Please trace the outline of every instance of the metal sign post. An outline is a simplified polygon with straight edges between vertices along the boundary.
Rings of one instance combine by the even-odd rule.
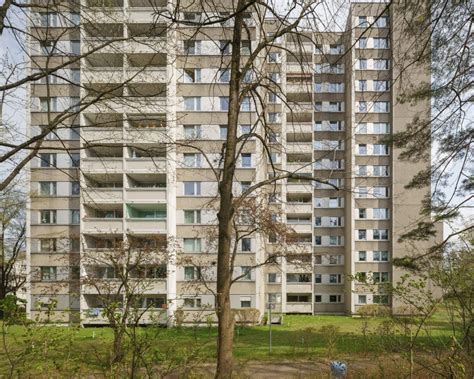
[[[273,352],[272,351],[272,310],[274,306],[274,304],[272,303],[267,303],[268,314],[269,332],[269,353]]]

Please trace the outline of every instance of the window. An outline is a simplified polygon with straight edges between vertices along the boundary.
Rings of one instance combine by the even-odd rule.
[[[55,53],[56,47],[54,42],[50,41],[40,41],[40,46],[41,54],[44,55],[51,55]]]
[[[359,104],[358,108],[358,112],[367,112],[367,102],[365,101],[359,101],[358,106]]]
[[[189,40],[185,40],[184,42],[183,40],[184,46],[184,52],[189,55],[197,55],[201,54],[201,41]]]
[[[375,176],[379,176],[384,177],[389,176],[389,167],[385,165],[375,165],[377,166],[373,166],[373,175]]]
[[[271,113],[268,113],[268,122],[273,123],[279,123],[281,119],[280,117],[280,113],[273,112],[269,112]]]
[[[219,43],[219,47],[221,54],[230,54],[231,50],[231,42],[228,40],[220,40]]]
[[[248,40],[242,40],[241,43],[241,54],[245,55],[246,54],[250,54],[251,52],[251,42]]]
[[[373,125],[375,134],[387,134],[390,132],[390,128],[388,123],[374,123]]]
[[[366,219],[367,217],[367,215],[366,208],[359,208],[358,211],[358,218],[361,219]]]
[[[202,304],[202,302],[201,298],[185,298],[183,304],[184,308],[201,308]]]
[[[70,69],[71,81],[76,84],[79,84],[80,82],[80,69]]]
[[[362,262],[366,262],[367,260],[367,252],[365,251],[358,251],[358,261]]]
[[[252,249],[251,238],[242,238],[241,243],[241,250],[244,252],[250,252]]]
[[[251,109],[251,104],[250,97],[247,96],[242,99],[241,106],[241,111],[250,111]]]
[[[230,69],[220,69],[218,75],[218,81],[221,83],[226,83],[230,82]]]
[[[279,293],[268,293],[268,301],[269,303],[280,304],[281,302],[281,294]]]
[[[386,16],[380,16],[375,22],[375,26],[379,28],[383,28],[388,26],[388,17]]]
[[[338,284],[342,283],[342,275],[340,274],[330,274],[329,277],[329,283],[332,284]]]
[[[338,246],[342,244],[342,240],[341,236],[329,236],[329,245],[332,246]]]
[[[272,72],[274,73],[270,73],[269,77],[271,82],[276,83],[280,83],[281,79],[280,73],[278,73]]]
[[[367,240],[367,231],[365,229],[362,229],[358,230],[358,240]]]
[[[358,47],[362,49],[362,48],[366,48],[367,46],[367,38],[365,37],[360,37],[358,43]]]
[[[342,206],[342,198],[335,197],[333,198],[329,198],[329,202],[328,204],[329,208],[337,208],[341,206]]]
[[[268,102],[272,104],[276,104],[281,102],[280,98],[278,97],[276,93],[272,92],[268,93]]]
[[[225,139],[223,140],[227,139],[227,126],[225,125],[220,125],[219,127],[220,135],[220,139]]]
[[[251,297],[247,296],[243,297],[240,297],[240,307],[243,308],[250,308],[251,306]]]
[[[342,301],[342,296],[340,295],[329,295],[329,302],[332,303],[341,303]]]
[[[322,295],[315,295],[315,302],[317,303],[321,303],[322,301]]]
[[[201,182],[193,181],[185,181],[184,184],[184,195],[187,196],[200,196],[201,194]]]
[[[322,236],[315,236],[315,245],[322,245]]]
[[[315,255],[314,258],[314,263],[317,264],[322,264],[322,256],[320,255]]]
[[[374,59],[374,69],[381,70],[388,70],[389,68],[389,60],[383,59]]]
[[[367,68],[367,59],[363,58],[359,58],[358,63],[358,68],[361,70],[366,70]]]
[[[365,165],[360,165],[358,166],[357,167],[357,175],[360,176],[367,176],[367,166]]]
[[[388,262],[389,258],[389,254],[388,251],[374,251],[373,254],[373,260],[377,262]]]
[[[80,239],[78,238],[71,238],[69,241],[69,247],[71,252],[79,252],[80,248]]]
[[[223,111],[228,111],[229,107],[229,98],[226,96],[221,96],[220,98],[219,96],[220,106],[220,110]]]
[[[40,20],[41,26],[46,27],[57,27],[59,23],[59,18],[57,13],[40,13]]]
[[[53,153],[42,153],[39,155],[40,159],[40,167],[46,168],[49,167],[56,167],[57,163],[57,154]]]
[[[74,55],[80,55],[80,41],[76,40],[77,41],[70,41],[71,50],[71,54]]]
[[[386,229],[374,229],[373,232],[373,239],[376,240],[388,240],[388,230]]]
[[[56,224],[57,220],[57,211],[55,210],[41,210],[40,213],[40,223],[43,224]]]
[[[252,280],[251,272],[252,268],[249,266],[242,266],[241,269],[241,274],[242,276],[241,280],[245,280],[247,281]]]
[[[71,210],[71,224],[77,225],[80,224],[80,210]]]
[[[187,224],[200,224],[201,222],[201,211],[199,210],[184,210],[184,223]]]
[[[357,193],[359,198],[366,198],[368,193],[367,187],[361,186],[357,188],[356,193]]]
[[[388,295],[373,295],[373,303],[376,304],[385,304],[383,305],[389,304],[389,299]]]
[[[43,252],[56,252],[57,250],[57,239],[55,238],[45,238],[47,239],[42,238],[41,240],[40,238],[40,251]]]
[[[377,187],[373,187],[373,196],[377,198],[384,198],[388,197],[389,193],[388,187],[376,186]]]
[[[200,267],[189,266],[185,266],[184,269],[184,279],[187,280],[195,280],[200,279],[202,278],[201,271]]]
[[[184,251],[188,253],[201,252],[201,247],[202,249],[201,243],[201,239],[199,238],[184,238],[183,244],[184,246]]]
[[[315,283],[317,284],[321,284],[322,282],[322,275],[320,274],[315,274]]]
[[[251,182],[247,181],[243,181],[241,182],[240,183],[241,187],[241,191],[242,193],[248,190],[251,186]]]
[[[367,28],[369,25],[367,18],[367,16],[359,16],[358,19],[358,27]]]
[[[389,210],[386,208],[374,208],[373,211],[373,218],[376,219],[388,219],[389,217]]]
[[[378,102],[374,102],[374,112],[381,113],[385,113],[389,112],[389,102],[382,102],[376,101]]]
[[[356,127],[356,133],[359,134],[367,134],[368,130],[367,127],[367,123],[358,123]]]
[[[44,266],[42,267],[41,268],[41,280],[44,281],[56,281],[57,279],[57,269],[56,267],[48,266]]]
[[[184,134],[184,138],[187,139],[200,139],[201,137],[201,125],[184,125],[183,128]]]
[[[73,140],[79,140],[80,138],[80,127],[78,126],[72,126],[70,130],[70,139]]]
[[[367,155],[367,145],[365,144],[359,144],[358,147],[358,154],[361,155]]]
[[[79,26],[80,24],[80,13],[71,13],[70,16],[70,20],[71,24],[75,26]]]
[[[343,111],[343,103],[341,102],[329,102],[329,109],[327,109],[331,112],[339,112]]]
[[[328,87],[328,92],[335,93],[340,93],[344,92],[344,83],[328,83],[329,89]]]
[[[359,87],[359,91],[367,91],[367,80],[360,80],[358,81]]]
[[[343,51],[343,47],[342,45],[334,44],[330,44],[330,54],[341,54]]]
[[[310,283],[311,281],[311,274],[302,274],[292,273],[288,273],[287,276],[287,282],[294,283]]]
[[[385,283],[389,281],[389,273],[387,272],[373,272],[372,276],[374,284],[375,283]]]
[[[280,280],[279,274],[275,273],[268,273],[268,275],[267,279],[268,283],[276,283],[280,282],[279,278]]]
[[[375,38],[373,39],[374,43],[374,48],[379,49],[384,49],[388,48],[389,43],[387,38]]]
[[[387,91],[388,89],[388,81],[386,81],[374,80],[374,90],[377,91]]]
[[[339,265],[343,264],[343,256],[341,255],[329,255],[329,264],[332,265]]]
[[[201,110],[201,97],[184,97],[184,109],[188,111],[197,111]]]
[[[76,168],[80,167],[80,154],[76,153],[72,153],[70,154],[71,166],[72,168]]]
[[[183,155],[184,161],[184,165],[187,167],[196,168],[200,168],[201,166],[201,154],[199,153],[184,153]]]
[[[358,304],[367,304],[367,296],[365,295],[358,295]]]
[[[57,194],[57,183],[55,182],[40,182],[40,195],[43,196],[56,196]]]
[[[249,168],[252,167],[252,154],[250,153],[242,153],[241,156],[241,167],[245,168]]]
[[[280,63],[281,61],[281,54],[278,52],[271,52],[269,53],[268,54],[268,63]]]
[[[200,83],[201,81],[201,69],[199,68],[194,68],[192,69],[184,69],[183,72],[183,79],[184,83]]]
[[[373,147],[373,154],[376,155],[388,155],[389,153],[389,149],[388,145],[382,144],[374,144]]]

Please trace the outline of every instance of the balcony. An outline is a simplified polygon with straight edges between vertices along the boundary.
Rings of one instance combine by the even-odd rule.
[[[313,189],[311,182],[307,182],[305,183],[287,183],[287,192],[292,193],[312,193]]]
[[[287,302],[286,307],[286,313],[293,313],[308,314],[312,314],[312,303],[310,302],[305,303],[301,302]]]
[[[126,208],[127,212],[126,227],[129,232],[133,234],[148,233],[166,233],[167,225],[166,216],[166,204],[127,204]]]
[[[311,282],[307,283],[301,283],[287,282],[286,287],[286,292],[289,293],[311,293],[312,289],[312,285],[313,286]]]
[[[89,144],[100,143],[118,143],[122,141],[123,137],[123,132],[122,128],[118,127],[104,127],[83,126],[81,129],[81,138],[84,142]]]
[[[287,171],[297,173],[312,173],[313,170],[311,162],[287,162],[286,169]]]
[[[102,218],[88,217],[84,217],[81,224],[83,232],[86,233],[112,234],[123,233],[123,222],[121,218]]]
[[[103,172],[109,173],[112,172],[123,172],[123,158],[109,158],[89,157],[85,157],[81,159],[81,170],[86,173]]]
[[[311,214],[313,210],[313,208],[312,199],[311,198],[309,202],[292,202],[288,201],[286,205],[286,213],[288,214],[292,213],[307,214]]]
[[[107,188],[101,187],[95,188],[87,187],[83,188],[81,192],[82,200],[85,203],[121,203],[123,200],[123,188]]]
[[[156,158],[152,157],[138,157],[136,158],[126,158],[126,168],[125,166],[126,171],[136,173],[166,173],[166,159],[159,157]]]
[[[166,201],[167,195],[166,189],[158,188],[130,188],[126,190],[126,201],[133,202],[148,202],[157,201],[162,202]]]
[[[287,145],[287,152],[288,154],[295,153],[302,154],[306,153],[307,154],[311,154],[313,150],[313,146],[312,142],[288,142]]]

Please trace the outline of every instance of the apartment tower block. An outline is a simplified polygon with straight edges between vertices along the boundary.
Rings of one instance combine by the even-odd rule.
[[[160,311],[170,318],[178,308],[190,316],[213,311],[214,297],[210,291],[199,292],[189,285],[201,275],[198,265],[190,263],[213,255],[208,246],[209,224],[215,224],[216,211],[208,206],[217,193],[217,181],[211,166],[217,167],[226,133],[232,19],[195,28],[196,24],[213,14],[222,18],[232,13],[232,1],[221,1],[206,10],[191,1],[176,16],[184,22],[173,24],[163,11],[173,14],[173,2],[137,0],[72,1],[50,2],[37,0],[38,8],[30,11],[30,74],[62,66],[30,86],[30,135],[38,134],[54,124],[59,126],[46,136],[40,151],[30,164],[30,196],[28,206],[28,316],[49,317],[58,322],[80,321],[86,324],[104,324],[100,294],[83,279],[91,277],[110,282],[117,280],[116,269],[100,258],[107,251],[127,244],[136,248],[176,246],[174,257],[142,272],[150,284],[140,301],[149,312]],[[416,114],[429,114],[430,103],[405,104],[398,101],[401,89],[399,68],[411,43],[402,34],[402,14],[387,2],[351,2],[346,25],[341,32],[302,30],[298,38],[290,35],[277,39],[256,58],[256,65],[266,72],[277,92],[265,94],[264,105],[245,97],[242,101],[238,135],[246,135],[265,113],[271,157],[267,157],[258,138],[249,138],[238,158],[235,187],[236,197],[251,185],[268,178],[274,168],[327,180],[326,184],[300,178],[283,180],[271,188],[270,204],[294,232],[287,249],[298,253],[255,268],[279,247],[275,240],[256,233],[239,241],[234,274],[243,276],[232,286],[232,308],[257,308],[263,315],[269,302],[274,304],[274,312],[310,314],[354,314],[365,304],[381,304],[397,308],[397,303],[383,287],[404,274],[391,261],[410,252],[397,238],[418,220],[421,203],[429,188],[408,191],[403,188],[425,163],[408,163],[398,159],[400,152],[387,142],[392,134],[403,130]],[[249,13],[245,17],[247,29],[241,50],[246,58],[263,38],[279,30],[276,20]],[[404,73],[405,83],[430,81],[429,67],[417,64]],[[372,285],[360,283],[368,277]]]

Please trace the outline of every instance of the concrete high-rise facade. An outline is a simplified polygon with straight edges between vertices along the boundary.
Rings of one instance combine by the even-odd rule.
[[[119,246],[128,245],[137,250],[176,246],[172,257],[142,272],[149,284],[141,300],[149,312],[166,308],[169,317],[179,308],[190,316],[212,313],[214,297],[211,291],[191,285],[201,274],[199,265],[216,258],[208,238],[217,213],[210,205],[218,192],[214,168],[218,168],[226,127],[232,20],[195,28],[191,23],[203,20],[203,9],[192,5],[178,15],[190,24],[172,25],[159,11],[173,6],[165,1],[112,0],[108,1],[60,2],[55,12],[40,7],[31,11],[31,73],[57,66],[66,59],[73,62],[29,87],[32,105],[29,132],[35,135],[56,122],[59,127],[47,135],[38,156],[31,161],[28,244],[28,311],[31,317],[43,317],[50,304],[49,317],[62,322],[79,320],[91,324],[103,323],[101,299],[95,288],[80,281],[88,276],[111,282],[118,279],[115,269],[99,258]],[[266,136],[272,163],[257,138],[249,138],[237,158],[235,195],[270,176],[274,168],[328,181],[327,185],[300,178],[284,180],[266,191],[269,205],[293,231],[286,255],[267,265],[258,265],[280,246],[271,238],[255,233],[239,241],[234,273],[243,277],[232,286],[232,308],[257,308],[262,315],[270,301],[277,312],[313,314],[354,314],[364,304],[396,305],[383,285],[399,278],[402,272],[392,265],[392,259],[410,252],[396,239],[418,219],[422,200],[430,188],[406,191],[403,187],[425,164],[402,162],[387,141],[391,134],[404,129],[416,114],[429,114],[430,103],[402,104],[396,99],[400,93],[398,63],[405,58],[401,32],[393,24],[401,21],[395,7],[383,2],[353,2],[344,32],[301,31],[298,38],[287,36],[276,40],[257,57],[254,66],[260,70],[243,81],[251,82],[265,72],[264,102],[255,102],[251,96],[242,98],[239,136],[254,131]],[[245,59],[265,37],[279,30],[274,18],[260,22],[251,12],[246,19],[247,31],[241,49]],[[417,82],[430,82],[429,66],[409,68]],[[230,8],[223,5],[204,11],[225,17]],[[266,133],[257,123],[265,115]],[[355,278],[369,278],[371,285],[359,283]],[[211,275],[207,284],[212,288],[215,275]]]

